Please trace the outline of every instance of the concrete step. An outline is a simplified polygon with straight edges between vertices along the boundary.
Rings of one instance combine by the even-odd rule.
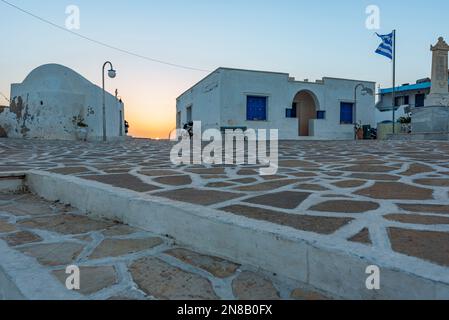
[[[26,186],[25,183],[26,174],[18,172],[14,172],[2,173],[0,172],[0,193],[6,193],[22,192]]]
[[[114,187],[74,177],[58,175],[46,172],[30,171],[27,175],[27,184],[31,191],[50,201],[58,200],[98,217],[116,220],[154,233],[172,238],[177,242],[199,251],[243,264],[251,265],[308,285],[334,296],[350,299],[449,299],[449,268],[415,258],[376,248],[348,242],[263,221],[255,220],[196,205],[182,203]],[[377,266],[381,272],[381,290],[368,290],[366,283],[368,276],[367,271],[373,266]]]
[[[439,133],[422,133],[402,134],[388,135],[388,140],[397,141],[449,141],[449,132],[443,132]]]

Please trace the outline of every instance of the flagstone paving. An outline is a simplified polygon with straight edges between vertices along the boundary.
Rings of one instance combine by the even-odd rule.
[[[368,228],[364,228],[364,229],[359,232],[359,233],[348,239],[348,240],[352,242],[356,242],[368,245],[372,245],[372,240],[371,242],[370,234]]]
[[[374,141],[358,142],[280,141],[279,146],[279,170],[275,175],[263,177],[259,175],[260,165],[188,165],[176,166],[168,160],[173,143],[164,141],[136,140],[110,144],[0,139],[0,172],[21,171],[35,169],[73,176],[176,201],[196,204],[257,220],[285,226],[299,231],[312,233],[317,236],[375,248],[389,254],[407,255],[441,266],[449,266],[444,256],[449,248],[449,225],[446,219],[449,215],[449,142],[388,142]],[[39,228],[40,220],[31,220],[37,215],[53,215],[58,206],[42,204],[30,207],[26,201],[13,207],[8,199],[0,197],[0,217],[6,209],[17,218],[21,227]],[[137,269],[144,269],[147,263],[161,265],[158,260],[141,261]],[[56,232],[64,232],[57,224],[57,218],[51,227]],[[0,230],[12,228],[0,220]],[[172,271],[182,279],[187,279],[181,272]],[[79,248],[69,247],[69,251],[77,254]],[[38,256],[43,249],[31,251]]]
[[[156,236],[151,233],[107,220],[94,220],[75,209],[41,200],[34,196],[27,194],[19,198],[15,195],[2,195],[2,199],[10,203],[8,207],[0,206],[1,217],[0,224],[0,241],[4,241],[12,248],[32,258],[59,284],[61,293],[66,290],[65,284],[70,274],[66,274],[66,267],[76,265],[80,269],[80,287],[77,291],[83,299],[102,300],[144,300],[167,299],[174,300],[185,299],[189,300],[232,299],[290,299],[313,300],[326,297],[312,288],[306,288],[299,283],[289,281],[250,266],[243,266],[221,258],[203,254],[176,245],[172,239]],[[41,208],[45,202],[52,211],[53,216],[49,220],[45,212],[38,216],[32,215],[17,217],[14,212],[9,212],[9,208],[20,205],[21,201],[26,201],[27,206]],[[40,277],[35,272],[26,277]],[[34,269],[30,264],[25,268]],[[78,222],[81,227],[74,227]]]
[[[117,284],[118,280],[116,271],[114,266],[103,266],[97,267],[80,267],[80,275],[82,275],[82,284],[79,291],[82,294],[87,296],[95,293],[105,288],[107,288]],[[64,285],[68,276],[65,269],[52,271],[52,274]]]

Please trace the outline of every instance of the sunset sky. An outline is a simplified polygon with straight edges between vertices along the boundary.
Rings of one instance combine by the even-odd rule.
[[[447,18],[449,4],[448,0],[410,1],[377,0],[373,1],[350,0],[344,1],[327,0],[315,1],[291,0],[167,0],[162,1],[142,0],[38,0],[7,0],[11,3],[63,27],[67,17],[65,10],[68,5],[78,5],[81,13],[81,28],[75,32],[111,45],[146,56],[172,63],[213,71],[219,66],[286,72],[299,79],[319,79],[325,76],[372,80],[383,86],[391,86],[391,66],[387,59],[373,53],[380,43],[373,31],[365,28],[365,8],[371,4],[379,5],[381,12],[381,33],[387,33],[396,27],[398,35],[398,83],[412,82],[419,78],[429,76],[431,57],[429,49],[441,35],[449,39],[449,24]],[[107,90],[113,92],[117,87],[126,107],[126,119],[130,122],[132,135],[138,137],[166,138],[175,125],[175,114],[176,97],[205,76],[207,72],[188,70],[148,61],[94,44],[32,18],[0,2],[0,42],[0,92],[9,97],[11,83],[21,82],[31,70],[42,64],[57,63],[70,67],[94,83],[101,85],[101,66],[107,60],[111,60],[118,72],[117,79],[107,79]],[[0,97],[0,105],[8,103]]]

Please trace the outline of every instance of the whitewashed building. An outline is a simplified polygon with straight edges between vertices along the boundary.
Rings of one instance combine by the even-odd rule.
[[[408,83],[404,84],[395,88],[395,100],[394,104],[396,108],[403,106],[420,108],[425,106],[425,102],[430,93],[432,84],[430,78],[425,78],[417,80],[415,83]],[[392,111],[392,98],[393,88],[385,88],[380,90],[379,101],[375,107],[381,111]],[[447,74],[448,80],[448,89],[449,87],[449,69]]]
[[[74,71],[64,66],[56,64],[47,64],[33,70],[21,84],[11,84],[11,101],[10,106],[0,108],[0,132],[4,136],[15,138],[28,138],[66,140],[75,140],[80,139],[79,132],[80,122],[87,131],[87,141],[103,140],[102,89],[89,81]],[[116,140],[123,139],[125,135],[124,114],[124,104],[111,94],[106,93],[106,131],[108,140]]]
[[[397,109],[402,106],[411,107],[424,107],[426,99],[430,92],[431,86],[431,79],[429,78],[418,79],[415,83],[408,83],[404,84],[395,88],[395,99],[394,103],[395,109]],[[386,88],[380,89],[379,96],[379,100],[376,107],[379,111],[390,111],[391,113],[393,102],[392,103],[393,93],[393,88]],[[449,78],[449,71],[448,76]]]
[[[395,99],[394,103],[396,114],[396,120],[410,113],[413,108],[421,108],[425,106],[425,102],[431,91],[431,79],[429,78],[418,79],[414,84],[407,83],[395,88]],[[379,90],[379,100],[376,106],[378,111],[377,116],[377,122],[381,122],[383,120],[392,120],[393,88],[384,88]],[[448,72],[448,80],[449,78],[449,70]],[[449,88],[449,81],[448,86]]]
[[[350,140],[354,139],[354,124],[360,122],[364,125],[375,126],[375,97],[371,94],[362,95],[362,88],[368,88],[371,93],[375,91],[375,82],[332,78],[324,78],[315,82],[303,81],[297,81],[285,73],[255,71],[223,68],[219,68],[177,98],[177,127],[181,128],[183,124],[193,121],[202,121],[202,129],[216,128],[221,130],[238,128],[245,129],[279,129],[279,138],[285,140],[308,139],[329,139]]]

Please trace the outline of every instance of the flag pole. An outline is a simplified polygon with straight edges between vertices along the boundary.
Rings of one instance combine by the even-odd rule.
[[[392,100],[393,122],[393,134],[395,134],[395,130],[396,114],[395,105],[396,77],[396,30],[393,30],[393,81]]]

